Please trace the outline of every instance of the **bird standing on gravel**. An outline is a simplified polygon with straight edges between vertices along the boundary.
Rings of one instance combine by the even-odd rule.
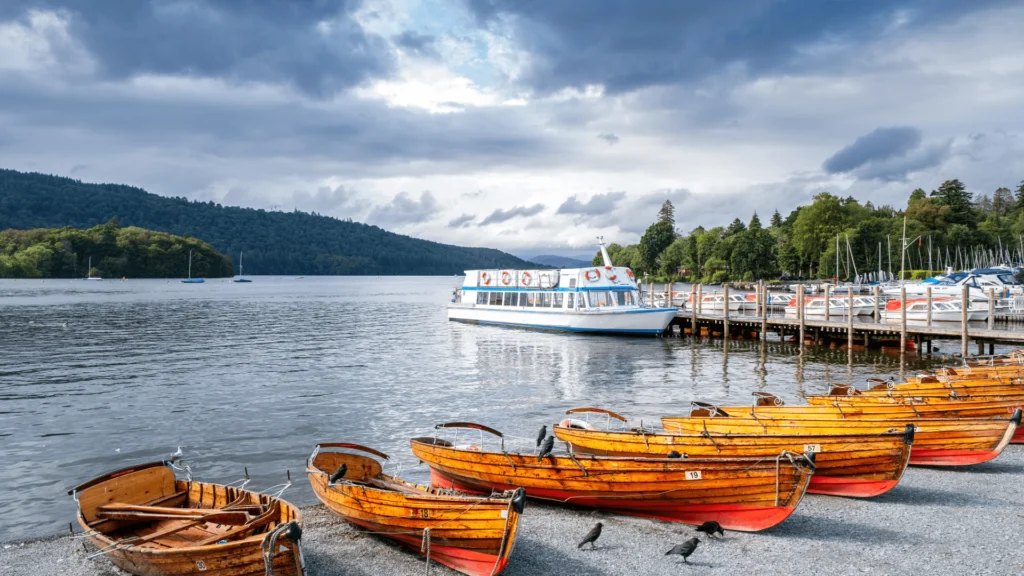
[[[698,538],[694,537],[681,544],[676,545],[665,554],[668,555],[676,554],[682,556],[684,563],[688,563],[687,559],[695,550],[700,542]]]
[[[582,548],[585,544],[590,543],[592,549],[596,547],[595,542],[601,535],[603,524],[598,521],[595,525],[578,545],[578,549]]]
[[[547,435],[546,425],[542,425],[538,433],[536,441],[536,446],[539,447]]]
[[[554,436],[549,436],[545,438],[538,454],[537,461],[539,462],[545,457],[550,455],[553,449],[554,445]]]
[[[706,521],[696,528],[696,531],[705,533],[710,537],[717,533],[724,536],[724,530],[721,526],[717,521]]]

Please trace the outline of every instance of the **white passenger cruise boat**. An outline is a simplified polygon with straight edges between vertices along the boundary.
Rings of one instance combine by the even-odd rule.
[[[662,334],[678,312],[675,307],[657,308],[641,305],[639,290],[633,273],[629,268],[613,266],[602,241],[601,248],[604,266],[574,269],[528,270],[467,270],[462,288],[457,289],[448,309],[449,320],[473,323],[576,332],[620,334]]]

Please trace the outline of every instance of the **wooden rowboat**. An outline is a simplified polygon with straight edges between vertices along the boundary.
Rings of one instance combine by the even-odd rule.
[[[990,400],[994,397],[1003,397],[1007,399],[1018,397],[1024,400],[1024,387],[1019,384],[1002,383],[995,380],[946,382],[936,384],[929,382],[922,383],[878,384],[868,389],[864,390],[845,384],[831,384],[826,395],[832,396],[859,396],[890,397],[903,396],[968,399]]]
[[[773,457],[783,451],[816,453],[815,470],[807,490],[811,493],[853,497],[873,497],[889,491],[897,485],[909,462],[914,435],[914,424],[906,424],[903,431],[865,434],[850,432],[837,432],[825,434],[803,434],[800,430],[768,436],[761,434],[671,434],[636,428],[621,431],[599,430],[588,423],[567,418],[553,427],[554,435],[571,446],[573,452],[600,455],[645,457],[664,457],[672,451],[691,457]],[[627,419],[612,412],[594,408],[578,408],[565,412],[569,415],[591,412],[603,413],[624,423]]]
[[[202,573],[220,576],[266,575],[301,576],[303,572],[300,544],[301,532],[301,514],[297,508],[279,498],[231,486],[176,479],[169,462],[162,461],[139,465],[111,472],[80,485],[70,491],[79,505],[77,518],[89,541],[118,568],[135,575],[158,576]]]
[[[506,451],[502,433],[478,424],[458,422],[438,425],[437,430],[470,428],[494,435],[500,442],[491,451],[480,445],[461,446],[435,436],[411,439],[412,454],[430,467],[433,486],[482,493],[523,487],[529,497],[626,514],[692,524],[713,520],[730,530],[757,531],[772,527],[791,515],[805,492],[813,471],[813,457],[786,452],[768,458],[652,458],[557,455],[538,456],[533,454]]]
[[[497,575],[505,568],[515,543],[519,518],[524,508],[525,496],[522,490],[478,497],[413,484],[384,474],[382,464],[376,458],[388,460],[387,454],[360,445],[348,443],[323,443],[316,446],[307,463],[307,473],[315,494],[331,511],[356,525],[399,542],[412,550],[427,555],[427,562],[436,561],[464,574],[475,575]],[[332,478],[342,465],[347,466],[342,475]],[[364,455],[323,449],[360,451]]]
[[[909,423],[915,424],[915,435],[909,463],[913,465],[946,466],[958,466],[982,463],[996,458],[1010,441],[1018,427],[1021,416],[1019,409],[1011,418],[931,418],[888,416],[873,414],[864,415],[854,408],[845,408],[841,411],[831,407],[807,406],[794,406],[720,407],[695,401],[688,416],[662,417],[662,426],[668,433],[701,434],[750,434],[773,435],[794,433],[813,434],[848,433],[873,434],[899,432]]]

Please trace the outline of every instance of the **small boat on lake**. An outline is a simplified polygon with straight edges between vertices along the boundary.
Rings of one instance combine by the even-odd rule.
[[[301,576],[303,572],[301,549],[301,514],[297,508],[277,497],[246,490],[240,487],[177,479],[169,461],[160,461],[125,468],[102,475],[71,490],[79,509],[77,519],[88,540],[117,567],[129,573],[144,576],[170,576],[205,573],[227,576],[261,576],[272,573],[276,576]]]
[[[243,273],[243,266],[242,259],[244,253],[240,252],[239,269],[239,274],[237,278],[233,279],[233,282],[238,283],[250,283],[253,282],[249,279],[244,278]]]
[[[828,301],[828,309],[826,312],[826,302],[824,296],[806,296],[804,299],[804,316],[825,316],[827,312],[828,318],[835,317],[848,317],[849,301],[845,298],[833,296]],[[866,305],[862,305],[858,306],[855,300],[853,311],[853,316],[873,314],[873,308]],[[795,315],[798,309],[798,299],[793,296],[785,308],[786,315]]]
[[[725,298],[724,293],[701,293],[699,300],[699,305],[695,308],[699,312],[722,312],[726,307]],[[754,294],[746,295],[739,293],[730,293],[728,300],[728,308],[729,312],[736,312],[746,310],[755,310],[757,301],[753,298],[748,299],[748,296],[755,297]],[[690,310],[694,310],[694,296],[692,293],[687,296],[687,304]]]
[[[600,430],[586,420],[579,420],[572,415],[605,414],[609,424],[613,419],[625,424],[626,418],[609,411],[593,408],[579,408],[566,411],[569,417],[553,427],[554,436],[572,446],[572,452],[612,456],[663,457],[674,451],[685,457],[746,457],[773,458],[783,451],[814,453],[816,467],[807,491],[811,493],[853,497],[873,497],[887,492],[897,485],[909,462],[914,435],[914,424],[907,424],[903,430],[878,434],[861,434],[854,432],[838,431],[826,434],[793,432],[773,435],[700,433],[696,434],[670,434],[664,431],[641,427],[622,430]]]
[[[772,527],[790,516],[805,493],[814,470],[813,457],[787,452],[764,458],[645,458],[563,454],[542,456],[532,453],[506,450],[503,433],[479,424],[458,422],[436,425],[435,430],[456,431],[454,440],[432,437],[413,438],[410,443],[415,457],[430,467],[432,486],[485,494],[524,487],[528,497],[619,513],[698,525],[713,520],[728,530],[757,531]],[[481,431],[478,442],[459,441],[458,430]]]
[[[191,274],[192,252],[191,249],[189,253],[188,272],[188,278],[180,280],[181,283],[192,284],[205,283],[204,279],[200,278],[192,278]]]
[[[91,255],[88,260],[87,276],[82,279],[90,281],[102,281],[103,279],[102,277],[94,276],[92,274]]]
[[[482,496],[461,494],[448,490],[421,486],[384,474],[381,461],[388,462],[388,455],[371,448],[352,443],[324,443],[317,445],[307,462],[307,473],[315,494],[333,513],[369,531],[395,540],[416,552],[428,554],[428,561],[438,562],[464,574],[478,576],[499,574],[506,566],[515,543],[519,519],[524,510],[525,494],[521,489]]]
[[[528,270],[468,270],[461,288],[457,288],[447,308],[449,321],[560,331],[612,334],[663,334],[679,310],[672,307],[649,307],[642,304],[634,274],[629,268],[613,266],[602,241],[600,246],[605,266],[578,269]]]

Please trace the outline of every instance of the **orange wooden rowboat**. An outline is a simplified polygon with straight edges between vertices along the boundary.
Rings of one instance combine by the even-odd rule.
[[[701,402],[693,402],[689,416],[662,417],[662,427],[670,433],[685,433],[758,434],[775,435],[800,430],[804,433],[870,433],[898,432],[909,422],[915,423],[915,437],[910,458],[910,465],[955,466],[975,464],[991,460],[998,456],[1010,441],[1020,424],[1021,414],[1019,409],[1009,418],[922,418],[910,413],[867,413],[856,407],[810,406],[786,406],[780,402],[776,405],[719,407]],[[761,394],[759,401],[764,401],[771,395]]]
[[[270,563],[274,576],[302,576],[303,570],[299,540],[301,536],[301,515],[298,509],[281,499],[231,486],[176,479],[169,462],[161,461],[129,467],[102,475],[70,490],[79,505],[77,518],[89,541],[116,566],[129,573],[146,576],[164,576],[201,573],[221,576],[266,575]]]
[[[920,397],[972,399],[978,400],[1011,399],[1018,397],[1024,402],[1024,389],[1021,385],[1003,384],[997,381],[988,380],[984,381],[946,382],[941,384],[925,383],[905,383],[890,385],[888,383],[876,385],[865,391],[846,384],[832,384],[827,391],[827,396],[902,397]]]
[[[503,434],[480,424],[459,422],[438,425],[435,429],[468,428],[490,433],[501,441],[493,451],[476,445],[462,447],[437,436],[411,439],[412,454],[430,467],[433,486],[485,493],[522,487],[530,497],[625,514],[693,524],[714,520],[729,530],[756,531],[772,527],[791,515],[805,492],[813,471],[813,458],[786,452],[769,458],[651,458],[557,455],[539,456],[505,451]]]
[[[322,449],[342,449],[362,452],[387,461],[388,456],[374,449],[351,443],[323,443],[316,446],[307,463],[307,473],[315,494],[332,511],[348,521],[375,533],[394,539],[414,551],[427,554],[427,560],[439,562],[461,573],[477,576],[498,574],[505,568],[515,543],[519,518],[524,509],[525,495],[522,490],[484,496],[470,496],[414,484],[383,474],[381,463],[375,457],[347,452],[327,451]],[[343,465],[347,466],[344,474],[332,483],[330,478]]]
[[[897,485],[909,462],[914,435],[914,424],[907,424],[902,432],[889,432],[865,434],[842,432],[823,434],[803,434],[799,429],[789,433],[767,436],[763,434],[667,434],[636,428],[621,431],[599,430],[588,423],[568,418],[552,428],[556,437],[571,445],[573,451],[599,455],[650,457],[665,457],[671,450],[690,457],[773,457],[783,451],[816,453],[815,472],[806,491],[812,493],[853,497],[873,497],[889,491]],[[596,408],[569,409],[565,414],[600,413],[625,423],[627,419],[613,412]]]

